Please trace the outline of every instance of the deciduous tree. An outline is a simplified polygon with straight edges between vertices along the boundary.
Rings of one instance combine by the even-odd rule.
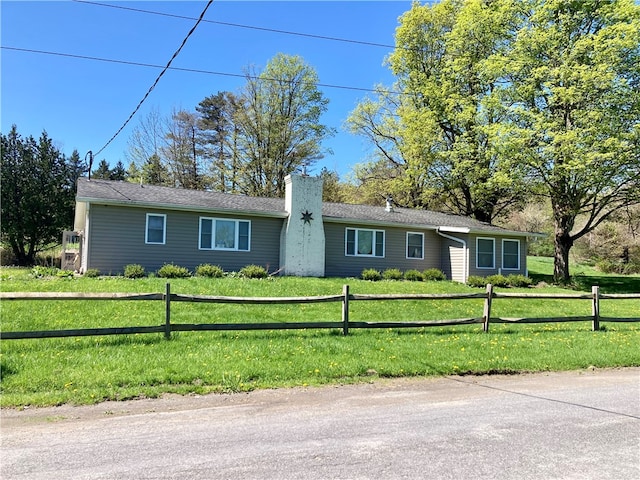
[[[314,69],[303,62],[302,57],[278,54],[267,65],[260,74],[250,70],[246,74],[247,82],[240,95],[234,122],[238,130],[239,166],[239,190],[248,195],[275,197],[284,195],[286,175],[310,166],[325,155],[320,142],[334,132],[320,123],[320,118],[327,108],[328,101],[317,88],[318,78]]]
[[[509,75],[510,122],[503,125],[502,136],[508,146],[508,154],[531,169],[551,202],[554,225],[555,259],[554,276],[557,281],[567,281],[569,277],[569,252],[574,243],[613,215],[629,206],[640,203],[640,7],[631,0],[596,0],[590,1],[532,0],[526,3],[531,13],[520,28],[512,50],[502,59],[505,70]]]
[[[407,206],[436,207],[489,222],[524,200],[526,174],[497,149],[496,126],[504,119],[505,111],[499,88],[501,79],[489,66],[490,58],[507,48],[514,33],[512,27],[518,13],[511,0],[498,0],[491,2],[444,0],[434,4],[420,5],[417,1],[401,18],[396,34],[396,49],[388,58],[389,65],[398,80],[392,89],[381,89],[377,101],[368,100],[362,103],[350,118],[351,127],[373,141],[380,156],[393,171],[393,184]]]

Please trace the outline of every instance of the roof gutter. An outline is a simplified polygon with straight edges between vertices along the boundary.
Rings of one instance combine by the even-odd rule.
[[[463,250],[463,283],[466,283],[469,275],[468,266],[468,254],[467,243],[465,240],[443,233],[438,227],[435,232],[440,236],[459,243],[462,244]]]

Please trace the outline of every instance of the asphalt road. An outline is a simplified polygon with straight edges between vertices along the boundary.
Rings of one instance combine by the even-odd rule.
[[[640,479],[640,368],[524,375],[425,379],[379,380],[366,385],[257,391],[248,394],[193,396],[105,403],[88,407],[65,406],[45,409],[1,410],[1,479],[19,479],[417,479]]]

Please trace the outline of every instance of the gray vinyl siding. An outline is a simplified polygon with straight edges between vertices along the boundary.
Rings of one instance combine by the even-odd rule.
[[[385,227],[373,227],[354,224],[324,222],[326,247],[325,264],[325,275],[329,277],[359,277],[364,269],[373,268],[382,271],[389,268],[398,268],[403,272],[410,269],[416,269],[421,271],[428,268],[441,268],[440,252],[441,248],[441,239],[433,230],[421,230],[413,227],[409,229]],[[380,230],[385,231],[385,254],[384,258],[374,257],[346,256],[345,251],[345,232],[347,228],[356,228]],[[422,233],[424,234],[424,259],[406,259],[406,235],[408,231]]]
[[[468,242],[469,250],[469,274],[475,276],[487,276],[500,273],[504,275],[517,274],[526,274],[526,256],[527,246],[525,237],[496,236],[490,235],[471,235]],[[502,269],[502,239],[513,240],[518,240],[520,243],[520,267],[518,270],[512,269]],[[486,268],[477,268],[477,244],[476,240],[478,237],[483,238],[494,238],[494,268],[490,269]]]
[[[94,268],[105,274],[121,274],[125,265],[135,263],[143,266],[147,272],[154,272],[166,263],[173,263],[193,271],[198,265],[206,263],[218,265],[228,272],[237,271],[249,264],[261,265],[272,272],[279,268],[279,241],[283,220],[278,218],[250,217],[238,215],[199,214],[191,212],[116,206],[110,206],[91,204],[89,213],[90,217],[88,263],[87,268]],[[250,251],[199,250],[199,220],[200,216],[246,220],[251,220]],[[146,214],[166,214],[166,244],[145,244]]]

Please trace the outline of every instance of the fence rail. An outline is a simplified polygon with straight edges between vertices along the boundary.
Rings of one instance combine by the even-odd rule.
[[[300,329],[341,329],[346,336],[351,328],[414,328],[482,324],[484,332],[488,332],[490,323],[510,323],[517,324],[592,321],[592,331],[600,330],[600,322],[640,322],[640,317],[619,318],[615,317],[601,317],[600,312],[600,300],[640,299],[640,293],[626,294],[600,294],[598,286],[593,286],[591,294],[502,293],[494,292],[492,285],[488,284],[485,292],[464,294],[351,294],[348,285],[344,285],[342,295],[333,295],[298,297],[235,297],[173,294],[167,282],[165,293],[92,293],[70,292],[0,292],[0,301],[68,300],[165,301],[165,316],[163,324],[154,326],[93,328],[33,331],[0,332],[0,340],[19,339],[155,333],[163,333],[169,339],[172,332],[193,331],[281,330]],[[244,304],[302,304],[336,302],[342,302],[342,317],[340,321],[257,323],[213,323],[193,324],[171,323],[171,304],[174,302]],[[450,319],[423,321],[349,321],[350,301],[386,301],[409,300],[432,301],[484,299],[482,316],[474,318]],[[514,318],[492,317],[491,312],[493,299],[519,299],[590,300],[592,304],[592,316],[586,316]]]

